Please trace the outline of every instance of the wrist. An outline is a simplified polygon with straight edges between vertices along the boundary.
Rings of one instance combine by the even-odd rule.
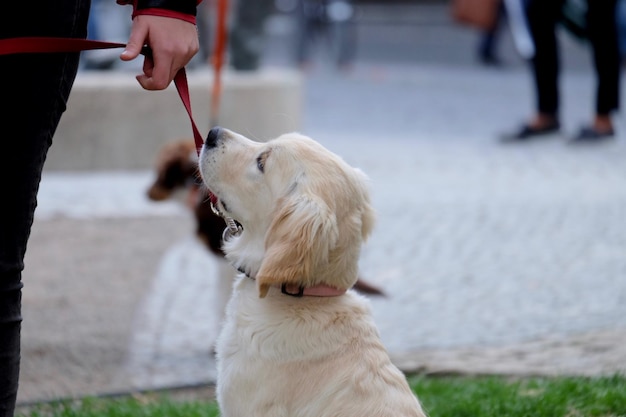
[[[164,9],[156,8],[148,8],[146,9],[135,9],[132,16],[133,18],[140,15],[146,15],[166,17],[173,18],[186,21],[193,24],[196,24],[196,19],[195,15],[186,14],[176,11]]]
[[[147,9],[163,9],[193,16],[196,16],[196,7],[197,3],[196,0],[136,0],[135,4],[135,8],[137,11]]]
[[[176,18],[182,20],[195,24],[196,22],[196,5],[200,2],[196,0],[134,0],[134,8],[133,17],[140,15],[151,15]]]

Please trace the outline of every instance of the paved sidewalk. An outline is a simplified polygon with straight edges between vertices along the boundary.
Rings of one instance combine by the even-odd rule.
[[[362,277],[384,288],[389,297],[370,301],[384,341],[397,363],[407,371],[593,375],[626,372],[626,138],[593,147],[569,147],[559,138],[518,146],[502,146],[494,135],[522,118],[528,112],[528,81],[526,72],[496,72],[432,66],[403,67],[363,67],[344,77],[314,74],[308,79],[307,119],[303,130],[366,172],[371,177],[373,202],[378,213],[377,227],[361,258]],[[175,203],[150,203],[143,197],[152,172],[66,173],[46,172],[41,187],[40,202],[26,261],[24,300],[23,361],[20,402],[76,395],[95,394],[211,381],[215,371],[210,349],[220,324],[214,296],[218,266],[192,238],[193,224],[189,214]],[[566,133],[588,114],[591,81],[587,74],[570,74],[563,79],[567,87]],[[617,132],[626,132],[623,118],[618,118]]]

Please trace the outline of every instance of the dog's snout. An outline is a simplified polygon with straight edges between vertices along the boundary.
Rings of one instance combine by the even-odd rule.
[[[218,126],[211,128],[209,132],[205,141],[205,147],[213,147],[217,145],[217,142],[219,138],[222,128]]]

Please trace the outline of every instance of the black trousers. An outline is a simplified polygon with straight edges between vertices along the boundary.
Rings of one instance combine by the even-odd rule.
[[[79,54],[17,54],[8,56],[0,56],[1,97],[4,103],[0,116],[1,135],[0,140],[0,187],[3,197],[0,206],[0,417],[13,416],[17,394],[20,358],[21,300],[23,262],[37,201],[37,194],[43,166],[53,136],[66,105],[78,66]],[[89,0],[37,0],[4,2],[0,9],[0,39],[23,36],[41,36],[86,37]]]
[[[616,20],[616,0],[587,0],[588,8],[587,22],[589,42],[593,52],[593,60],[597,82],[595,110],[598,115],[607,115],[619,108],[620,59],[619,53]],[[531,60],[536,96],[536,108],[538,112],[553,115],[558,118],[559,106],[559,90],[558,86],[559,64],[559,53],[555,30],[562,6],[564,0],[528,0],[527,12],[530,30],[535,43],[536,52],[535,57]]]

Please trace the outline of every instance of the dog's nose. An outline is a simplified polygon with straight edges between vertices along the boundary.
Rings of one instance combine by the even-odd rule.
[[[219,126],[217,126],[210,129],[210,130],[205,141],[204,147],[215,147],[217,144],[218,139],[222,130]]]

